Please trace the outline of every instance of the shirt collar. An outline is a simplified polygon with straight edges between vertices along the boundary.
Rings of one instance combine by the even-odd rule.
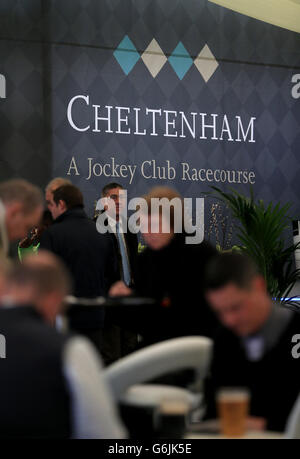
[[[118,224],[119,232],[123,233],[122,229],[125,228],[125,223],[121,217],[118,221],[117,221],[110,216],[108,214],[107,218],[108,220],[108,224],[112,231],[112,232],[116,232],[117,228],[117,226]]]
[[[267,320],[261,329],[259,334],[263,336],[265,342],[266,348],[272,348],[276,343],[286,328],[293,316],[293,312],[279,304],[273,301],[271,312]]]
[[[250,360],[260,360],[266,352],[274,347],[280,338],[293,316],[293,312],[277,303],[273,302],[270,314],[263,326],[258,332],[248,337],[242,338],[243,345]]]
[[[108,214],[108,224],[113,230],[116,227],[117,223],[117,221],[110,216]]]

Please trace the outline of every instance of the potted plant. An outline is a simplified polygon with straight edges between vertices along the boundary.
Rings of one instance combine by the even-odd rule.
[[[268,290],[271,296],[278,301],[284,303],[295,304],[288,297],[293,287],[300,276],[300,270],[294,268],[294,253],[298,245],[293,244],[285,248],[284,233],[285,229],[290,227],[291,223],[291,219],[288,214],[291,205],[289,203],[282,205],[278,202],[275,206],[272,202],[266,206],[263,200],[255,200],[252,187],[250,189],[250,196],[248,197],[241,194],[231,188],[229,192],[225,192],[218,188],[213,186],[214,193],[207,193],[219,199],[228,206],[237,222],[236,228],[236,235],[240,242],[239,249],[248,254],[254,261],[260,270],[266,281]]]

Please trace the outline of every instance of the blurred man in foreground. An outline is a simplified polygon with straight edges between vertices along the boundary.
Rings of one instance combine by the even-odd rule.
[[[0,429],[0,436],[7,438],[123,438],[124,432],[119,422],[108,390],[101,375],[101,364],[91,345],[83,338],[60,335],[53,326],[56,316],[61,310],[64,297],[69,291],[70,281],[64,266],[53,254],[41,252],[36,256],[27,256],[22,265],[15,265],[9,275],[6,291],[7,295],[0,309],[0,333],[5,336],[7,345],[7,359],[0,359],[0,402],[1,406]]]
[[[0,183],[0,257],[7,257],[9,249],[9,242],[24,238],[31,229],[39,222],[43,209],[43,197],[41,191],[37,187],[22,179],[13,179]]]
[[[266,289],[265,281],[253,263],[247,256],[237,253],[224,253],[214,258],[208,266],[206,280],[207,299],[222,324],[215,340],[211,374],[211,380],[207,382],[208,405],[207,417],[215,417],[215,398],[217,390],[222,387],[247,387],[250,391],[250,415],[257,418],[254,421],[254,427],[277,431],[283,431],[289,413],[299,393],[299,380],[300,360],[294,358],[292,352],[293,345],[292,340],[294,335],[300,332],[300,315],[272,301]]]

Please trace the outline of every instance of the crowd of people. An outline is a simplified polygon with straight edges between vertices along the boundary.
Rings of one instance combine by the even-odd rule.
[[[163,230],[161,210],[152,211],[151,202],[153,198],[172,200],[181,196],[168,187],[155,187],[144,197],[147,204],[148,222],[156,219],[158,224],[155,232],[150,223],[137,234],[123,214],[123,187],[117,183],[106,183],[101,192],[104,209],[95,211],[94,219],[85,214],[83,193],[67,179],[55,178],[47,185],[44,196],[39,188],[21,179],[10,180],[0,184],[0,333],[6,340],[7,356],[1,359],[0,397],[2,409],[0,437],[125,438],[127,433],[103,376],[103,368],[142,347],[180,336],[206,336],[214,340],[214,348],[210,373],[205,384],[206,418],[216,418],[215,398],[217,391],[224,387],[248,387],[251,393],[250,423],[258,430],[284,431],[288,418],[300,392],[298,381],[299,361],[291,353],[293,336],[300,334],[300,315],[272,301],[267,291],[265,280],[248,257],[240,253],[220,253],[205,240],[199,244],[187,244],[184,232],[176,233],[176,214],[170,210],[169,231]],[[114,298],[115,307],[90,306],[88,301],[99,297]],[[12,241],[19,241],[19,260],[9,260],[9,246]],[[140,305],[127,307],[117,306],[119,298],[140,298]],[[106,232],[100,232],[96,226],[100,212],[105,213]],[[189,378],[172,376],[174,384],[188,384]],[[71,295],[77,299],[76,306],[68,306],[66,300]],[[138,249],[140,239],[147,246],[141,254]],[[143,299],[152,298],[153,302],[143,305]],[[62,317],[67,327],[60,327]]]

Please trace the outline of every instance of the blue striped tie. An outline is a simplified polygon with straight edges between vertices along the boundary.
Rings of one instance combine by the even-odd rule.
[[[120,227],[119,222],[117,222],[116,227],[116,232],[120,250],[122,262],[123,274],[123,279],[126,285],[129,286],[131,278],[130,273],[130,269],[124,241],[124,237],[123,239],[121,232],[120,234]]]

